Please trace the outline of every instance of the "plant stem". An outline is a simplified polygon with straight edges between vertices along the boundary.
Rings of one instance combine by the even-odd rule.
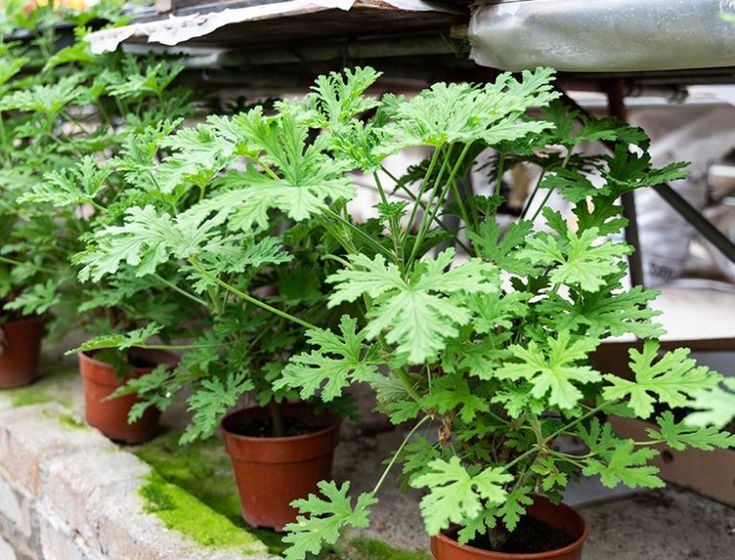
[[[279,404],[275,400],[271,399],[268,403],[268,408],[272,423],[272,437],[276,438],[285,436],[285,426],[283,412]]]
[[[436,147],[433,154],[429,165],[419,188],[419,191],[416,196],[416,200],[420,202],[427,185],[429,179],[434,168],[440,152],[440,147]],[[402,239],[402,244],[405,245],[410,234],[411,228],[415,218],[418,208],[415,204],[408,220],[406,230]]]
[[[438,199],[436,204],[432,210],[429,220],[425,220],[426,214],[421,220],[420,229],[414,242],[411,254],[407,262],[407,268],[412,264],[423,238],[428,230],[429,224],[433,222],[453,181],[456,174],[470,148],[470,144],[466,144],[462,150],[456,162],[451,171],[446,185]],[[451,151],[451,147],[446,157],[448,159]],[[435,190],[439,182],[438,179],[435,185]],[[435,197],[432,193],[432,199]]]
[[[396,370],[397,376],[402,383],[413,400],[418,401],[422,398],[419,394],[415,389],[408,375],[402,367]]]
[[[195,257],[190,257],[189,261],[196,270],[209,279],[213,281],[231,293],[263,309],[290,321],[296,323],[309,329],[318,329],[318,327],[306,321],[274,307],[254,297],[247,294],[216,277],[201,267]]]
[[[394,255],[392,255],[390,251],[377,242],[369,235],[341,216],[330,209],[326,209],[326,213],[330,216],[338,221],[349,230],[359,236],[378,253],[380,253],[392,260],[394,260]],[[353,253],[356,252],[353,248]]]
[[[19,266],[23,266],[28,265],[33,267],[37,270],[43,272],[51,274],[56,274],[56,271],[42,267],[33,263],[26,263],[4,256],[0,256],[0,262],[4,262],[8,264]]]
[[[526,216],[538,191],[546,173],[546,168],[542,168],[542,170],[538,180],[524,208],[519,217],[519,220],[523,220]]]
[[[453,237],[453,241],[464,250],[467,254],[471,254],[472,250],[464,242],[460,240],[455,231],[450,230],[440,219],[436,218],[433,220],[438,226]],[[426,211],[426,207],[423,202],[417,199],[415,194],[412,192],[405,185],[397,185],[396,187],[401,189],[410,197],[412,201],[417,202],[424,211]]]
[[[160,281],[170,288],[174,290],[180,294],[205,307],[208,307],[208,303],[204,300],[190,293],[175,285],[174,283],[167,280],[158,274],[156,273],[153,275]]]
[[[418,422],[408,434],[392,457],[382,475],[371,492],[374,496],[379,491],[387,476],[403,450],[413,436],[421,426],[431,419],[431,416],[426,416]]]

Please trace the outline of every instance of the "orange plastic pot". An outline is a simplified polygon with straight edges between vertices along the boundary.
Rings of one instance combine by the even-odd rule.
[[[10,388],[30,384],[37,376],[40,357],[41,342],[44,332],[44,319],[38,317],[9,322],[0,325],[0,388]]]
[[[340,418],[333,415],[316,415],[309,406],[299,403],[283,405],[283,413],[286,421],[296,419],[309,425],[320,427],[314,432],[291,437],[259,437],[236,434],[235,427],[249,420],[263,420],[269,418],[269,412],[266,408],[255,407],[237,411],[227,416],[222,423],[226,448],[231,459],[240,497],[243,518],[250,526],[272,528],[280,532],[285,525],[296,520],[297,512],[290,504],[295,500],[305,498],[311,493],[316,493],[318,482],[331,478],[334,451],[339,439]]]
[[[431,546],[432,554],[436,560],[582,560],[582,548],[588,537],[589,529],[583,517],[574,509],[563,504],[555,505],[545,498],[537,496],[527,511],[528,515],[551,526],[556,529],[565,533],[575,540],[574,542],[562,548],[545,552],[531,553],[506,553],[489,551],[460,544],[446,535],[440,534],[432,539]]]
[[[159,430],[160,411],[154,407],[147,408],[142,417],[132,424],[128,424],[128,415],[132,407],[141,400],[136,394],[125,395],[108,400],[107,398],[130,379],[142,376],[152,371],[153,367],[134,367],[119,379],[111,365],[97,360],[88,353],[78,353],[80,373],[83,379],[85,406],[85,418],[88,424],[96,428],[111,440],[130,444],[141,443],[152,439]],[[138,349],[134,349],[131,354],[152,364],[167,364],[173,366],[177,363],[177,356],[168,352]]]

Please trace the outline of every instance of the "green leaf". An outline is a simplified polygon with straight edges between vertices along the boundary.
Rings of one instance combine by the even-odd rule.
[[[507,363],[497,370],[496,374],[499,378],[517,380],[522,378],[532,383],[531,395],[540,399],[549,393],[549,403],[565,409],[572,409],[582,397],[582,393],[573,382],[584,384],[598,381],[602,378],[599,373],[586,365],[577,365],[577,362],[586,360],[588,356],[600,343],[597,339],[585,337],[573,341],[569,331],[561,331],[556,338],[549,336],[546,348],[540,348],[534,340],[526,347],[515,345],[510,346],[510,350],[519,363]]]
[[[533,272],[534,268],[532,264],[519,256],[518,250],[525,242],[533,227],[533,222],[525,220],[512,223],[504,233],[495,219],[487,219],[481,223],[478,232],[468,232],[468,237],[479,251],[484,259],[495,263],[500,268],[512,274],[523,276]]]
[[[20,310],[23,315],[28,315],[32,314],[41,315],[45,313],[52,307],[61,303],[61,296],[58,292],[59,284],[56,280],[51,279],[42,284],[36,284],[25,290],[17,297],[4,305],[3,309],[14,310]]]
[[[278,390],[288,387],[300,390],[300,398],[305,399],[311,398],[322,388],[320,398],[327,403],[340,396],[343,388],[354,382],[371,380],[377,373],[377,364],[369,353],[365,355],[362,335],[356,331],[356,320],[344,314],[341,319],[339,327],[340,335],[324,329],[313,329],[305,331],[309,344],[316,346],[317,350],[293,356],[282,372],[282,377],[275,382],[274,389]]]
[[[708,390],[696,391],[692,394],[692,398],[687,406],[697,410],[686,417],[685,422],[693,426],[705,426],[710,425],[725,426],[735,418],[735,378],[725,378],[722,383],[723,387],[717,386]]]
[[[341,72],[332,72],[327,75],[322,75],[317,78],[312,89],[310,100],[314,106],[324,117],[323,127],[332,127],[347,124],[353,117],[379,105],[377,100],[363,95],[366,90],[380,77],[381,73],[369,67],[357,67],[353,70],[345,69]]]
[[[641,338],[650,338],[662,335],[664,331],[661,325],[653,322],[652,318],[661,315],[660,311],[650,308],[649,304],[661,293],[655,290],[646,290],[638,286],[623,292],[614,292],[611,284],[607,284],[597,292],[582,292],[571,295],[572,301],[555,294],[537,305],[538,311],[548,317],[548,321],[558,330],[567,330],[575,332],[585,332],[596,338],[601,338],[631,334]]]
[[[242,394],[255,388],[253,382],[247,378],[247,373],[232,373],[224,380],[218,378],[204,379],[200,382],[201,388],[197,389],[187,400],[188,410],[193,413],[192,421],[180,438],[182,444],[189,443],[197,439],[206,439],[213,434],[223,416],[237,403]]]
[[[216,251],[219,241],[215,236],[213,222],[198,223],[188,219],[182,214],[174,221],[169,214],[158,214],[152,205],[147,205],[143,208],[135,206],[126,210],[126,223],[121,226],[110,226],[96,232],[97,246],[75,257],[74,263],[84,265],[80,272],[80,279],[85,280],[91,279],[96,282],[106,275],[117,272],[123,262],[135,268],[138,277],[154,273],[158,265],[168,261],[172,255],[178,258],[186,258],[195,254]]]
[[[429,492],[422,500],[420,505],[427,532],[431,535],[435,535],[453,523],[462,524],[477,517],[484,508],[484,501],[497,505],[501,504],[506,500],[507,494],[502,485],[511,481],[513,477],[501,467],[488,467],[474,477],[462,466],[458,457],[454,456],[448,461],[437,459],[428,464],[430,471],[415,478],[411,484],[415,488],[428,488]]]
[[[159,333],[163,327],[154,323],[150,323],[144,327],[127,332],[129,333],[121,334],[110,334],[97,336],[87,341],[78,347],[66,352],[67,355],[76,353],[102,349],[115,348],[123,350],[138,346],[144,345],[149,339]]]
[[[520,82],[509,73],[501,74],[494,83],[475,85],[464,83],[437,83],[409,100],[398,104],[395,110],[394,121],[389,128],[403,145],[410,146],[430,145],[438,147],[446,143],[470,144],[480,140],[491,146],[501,142],[521,138],[528,134],[548,129],[551,124],[541,121],[522,121],[521,117],[527,109],[546,105],[560,94],[553,91],[551,84],[554,71],[548,68],[540,68],[533,72],[524,71]]]
[[[526,507],[532,504],[533,500],[529,495],[533,488],[526,486],[521,486],[508,493],[506,500],[498,509],[497,514],[502,516],[503,522],[509,531],[514,531],[521,518],[525,513]]]
[[[631,488],[641,487],[646,488],[660,488],[664,486],[664,482],[656,475],[659,471],[657,467],[645,464],[659,454],[655,449],[647,448],[634,449],[634,442],[630,440],[619,440],[614,450],[601,459],[591,458],[586,460],[583,475],[599,475],[603,485],[609,488],[613,488],[621,483]]]
[[[681,348],[668,352],[658,359],[659,345],[657,341],[646,341],[642,353],[632,348],[629,352],[631,359],[630,366],[635,375],[635,380],[627,380],[608,373],[603,377],[610,385],[604,388],[603,397],[608,400],[617,401],[630,398],[630,406],[639,418],[648,418],[654,410],[653,405],[656,401],[675,407],[681,407],[688,404],[688,397],[697,391],[715,387],[720,382],[720,375],[703,366],[696,367],[696,362],[689,358],[689,349]]]
[[[98,165],[94,158],[86,155],[77,165],[69,169],[51,171],[44,175],[43,183],[34,187],[32,191],[21,197],[20,201],[41,202],[49,202],[58,207],[91,203],[104,186],[106,181],[112,172],[110,164]]]
[[[528,239],[526,247],[520,251],[520,255],[537,266],[552,267],[549,277],[553,284],[574,286],[586,291],[594,292],[604,285],[606,276],[617,273],[619,269],[619,259],[631,252],[632,248],[624,243],[614,243],[610,241],[600,241],[600,234],[597,228],[593,227],[578,233],[567,229],[562,237],[542,232]],[[554,213],[546,208],[544,212],[548,222],[552,219]]]
[[[471,259],[452,269],[446,270],[453,262],[454,250],[446,250],[434,259],[427,258],[416,264],[413,272],[407,280],[402,277],[397,267],[392,263],[387,263],[382,255],[376,255],[372,260],[364,254],[354,255],[349,258],[353,270],[341,270],[326,279],[335,286],[329,298],[329,307],[367,295],[377,301],[367,316],[370,320],[365,330],[366,336],[374,338],[385,332],[385,338],[390,343],[396,343],[398,352],[406,353],[408,362],[415,364],[421,363],[427,358],[436,355],[443,347],[446,339],[456,336],[458,325],[466,324],[470,319],[470,314],[459,299],[455,302],[450,296],[457,293],[489,293],[497,291],[499,281],[495,267],[478,259]]]
[[[431,392],[421,400],[421,407],[426,410],[433,409],[440,413],[444,414],[455,409],[459,410],[459,416],[463,422],[469,423],[473,421],[479,412],[487,412],[489,408],[488,404],[484,398],[474,393],[465,378],[455,375],[447,375],[435,380],[432,385]]]
[[[622,194],[640,188],[653,187],[673,181],[685,178],[687,174],[686,169],[689,163],[683,162],[673,163],[660,169],[651,169],[651,156],[647,151],[640,154],[632,152],[625,144],[618,144],[614,155],[605,158],[607,162],[607,169],[603,171],[602,175],[608,186],[610,196],[617,198]]]
[[[657,419],[660,431],[648,428],[647,433],[651,439],[662,441],[673,449],[681,451],[688,447],[692,447],[706,451],[710,451],[717,447],[722,448],[735,447],[735,434],[718,430],[715,426],[700,428],[685,425],[687,421],[676,423],[674,416],[670,411],[664,411]]]
[[[312,494],[305,499],[295,501],[292,505],[298,509],[302,515],[297,516],[297,522],[288,524],[285,528],[286,534],[282,540],[291,546],[283,552],[286,560],[304,560],[309,553],[316,554],[321,551],[324,545],[335,544],[345,527],[364,528],[369,524],[369,507],[378,502],[373,493],[364,493],[359,496],[354,507],[348,494],[350,485],[347,481],[340,488],[333,482],[321,481],[318,487],[324,499]]]

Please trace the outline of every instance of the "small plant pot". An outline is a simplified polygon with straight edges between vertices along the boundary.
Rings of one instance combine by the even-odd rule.
[[[241,502],[243,519],[251,526],[271,528],[281,532],[286,524],[296,521],[297,511],[289,504],[296,500],[318,492],[317,483],[331,478],[334,449],[338,442],[341,419],[334,415],[324,414],[318,415],[308,406],[300,403],[282,405],[285,422],[296,420],[314,428],[314,432],[288,437],[260,437],[239,434],[237,427],[248,421],[266,420],[270,417],[268,409],[257,407],[240,410],[228,415],[222,422],[226,448],[232,461]]]
[[[583,517],[574,509],[563,504],[555,505],[545,498],[537,496],[526,512],[530,517],[543,522],[556,529],[568,535],[575,541],[567,546],[554,550],[532,553],[511,553],[495,552],[460,544],[452,538],[444,534],[440,534],[433,538],[431,542],[432,554],[436,560],[582,560],[582,548],[588,537],[589,529]]]
[[[130,379],[142,376],[153,371],[153,367],[136,367],[119,379],[113,367],[107,363],[94,359],[93,354],[79,353],[79,369],[83,380],[85,404],[85,419],[89,425],[96,428],[111,440],[129,444],[141,443],[154,438],[159,429],[160,411],[154,407],[147,408],[142,417],[132,424],[128,424],[128,415],[132,407],[141,400],[134,394],[125,395],[109,400],[107,398]],[[178,358],[169,352],[138,349],[133,349],[133,355],[152,364],[167,364],[175,367]]]
[[[3,323],[0,327],[0,388],[10,388],[30,384],[37,376],[40,357],[41,343],[44,332],[44,318],[37,317],[22,320]]]

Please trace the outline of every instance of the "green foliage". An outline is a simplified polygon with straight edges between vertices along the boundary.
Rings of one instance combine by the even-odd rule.
[[[376,299],[376,304],[368,315],[371,320],[366,326],[366,336],[374,338],[383,331],[389,331],[385,339],[390,343],[397,343],[397,352],[406,353],[408,363],[416,364],[436,355],[446,338],[458,335],[457,327],[470,321],[470,313],[451,298],[452,294],[490,292],[498,290],[497,272],[494,267],[476,258],[446,272],[454,257],[454,250],[446,250],[434,259],[427,259],[417,264],[408,279],[402,278],[397,267],[378,254],[372,260],[362,254],[351,257],[352,269],[339,271],[327,280],[334,284],[334,290],[328,299],[331,307],[346,301],[354,301],[363,294]]]
[[[598,381],[602,378],[599,373],[586,365],[577,365],[579,361],[586,360],[589,353],[598,346],[599,341],[593,338],[583,338],[572,341],[569,331],[561,331],[557,337],[550,336],[545,340],[546,348],[542,351],[534,340],[526,348],[516,344],[509,347],[514,357],[520,360],[520,363],[507,363],[496,372],[500,378],[513,380],[524,379],[530,381],[533,387],[531,394],[538,399],[548,395],[549,403],[565,409],[573,408],[583,395],[573,382],[584,384]]]
[[[304,560],[309,553],[318,553],[324,545],[336,543],[342,529],[347,526],[364,529],[369,523],[369,507],[377,503],[373,494],[363,494],[359,496],[354,506],[348,494],[350,485],[348,481],[339,487],[333,482],[319,482],[319,489],[325,498],[323,499],[311,493],[308,498],[294,502],[294,506],[310,517],[299,516],[296,522],[286,526],[288,534],[283,541],[291,545],[284,553],[286,560]]]
[[[343,388],[352,382],[369,381],[377,374],[376,365],[370,362],[369,358],[362,356],[362,337],[355,331],[356,321],[348,316],[344,316],[339,324],[341,336],[322,329],[310,330],[306,332],[309,343],[318,347],[318,350],[295,356],[283,370],[280,377],[274,385],[276,390],[286,387],[300,388],[300,398],[305,399],[313,397],[324,383],[320,396],[323,401],[328,402],[340,396]]]
[[[429,534],[435,534],[452,523],[459,523],[466,519],[473,519],[480,514],[485,504],[495,505],[505,503],[506,493],[502,485],[512,480],[512,476],[500,468],[490,467],[475,475],[470,474],[455,455],[448,462],[438,459],[429,463],[427,472],[414,479],[412,486],[419,488],[428,488],[429,492],[421,502],[421,508]]]
[[[735,434],[730,434],[723,432],[712,426],[704,429],[688,426],[683,422],[677,423],[671,411],[667,411],[657,418],[657,422],[660,428],[658,432],[649,428],[646,432],[651,439],[659,439],[673,449],[681,451],[689,447],[710,451],[716,448],[727,448],[735,446]]]
[[[232,374],[226,380],[212,379],[206,379],[201,382],[201,388],[187,399],[189,410],[195,413],[191,424],[180,438],[182,443],[190,442],[198,438],[207,438],[213,434],[221,418],[228,410],[232,408],[242,394],[255,388],[252,381],[246,378],[244,374]]]
[[[380,74],[367,67],[320,77],[308,97],[209,118],[190,128],[181,127],[189,94],[170,87],[181,65],[119,57],[115,67],[88,82],[77,78],[37,84],[38,99],[11,93],[4,102],[35,109],[48,126],[81,99],[128,107],[123,133],[99,132],[115,157],[102,165],[98,150],[70,163],[69,148],[52,152],[66,163],[22,191],[26,203],[90,209],[74,258],[81,280],[93,286],[83,310],[106,310],[115,320],[85,348],[177,348],[185,352],[175,370],[160,368],[128,385],[144,399],[134,415],[151,405],[164,408],[185,392],[193,419],[182,441],[206,437],[244,392],[253,392],[259,403],[275,405],[287,399],[317,399],[337,408],[349,385],[365,381],[376,393],[379,408],[396,424],[409,421],[413,426],[372,491],[351,500],[348,484],[321,483],[319,495],[295,502],[302,514],[288,529],[286,558],[297,560],[335,543],[344,526],[363,527],[390,468],[400,463],[406,482],[427,492],[420,506],[430,535],[457,524],[464,543],[478,534],[513,532],[536,492],[557,500],[568,481],[582,474],[597,475],[607,486],[657,487],[662,484],[650,462],[660,444],[706,448],[732,445],[732,437],[693,425],[724,421],[731,394],[718,386],[720,376],[694,363],[682,348],[659,357],[657,313],[648,306],[657,293],[623,286],[630,247],[616,237],[626,224],[617,201],[622,194],[683,176],[683,164],[652,169],[646,134],[617,122],[584,117],[558,104],[551,69],[503,75],[489,84],[436,84],[409,99],[388,94],[376,99],[367,93]],[[528,203],[520,219],[507,226],[497,216],[504,203],[500,185],[507,170],[518,164],[539,166],[541,179],[534,189],[558,193],[572,204],[570,216],[546,209],[531,217]],[[596,416],[625,408],[645,419],[657,406],[698,409],[681,425],[664,411],[648,443],[621,438]],[[593,368],[589,355],[607,338],[630,334],[646,339],[642,352],[630,352],[635,380],[621,379]],[[354,170],[374,175],[380,198],[376,218],[361,224],[351,218],[347,204],[355,197]],[[463,197],[464,181],[478,155],[487,149],[496,153],[490,168],[498,188],[490,197]],[[397,178],[385,168],[385,158],[407,148],[429,148],[428,160]],[[615,141],[615,152],[602,156],[579,155],[582,142]],[[589,451],[570,455],[556,446],[559,435],[579,436]],[[56,68],[86,63],[86,53],[68,51]],[[34,130],[35,123],[25,119],[14,128],[18,139]],[[14,265],[12,281],[34,273]],[[87,149],[97,138],[68,144]],[[438,438],[416,434],[424,426]],[[0,290],[11,284],[0,272]],[[409,190],[408,200],[390,193]],[[3,69],[13,82],[15,66]],[[440,241],[454,248],[435,249]],[[49,155],[33,153],[36,162]]]
[[[668,352],[658,359],[659,345],[653,341],[646,341],[642,353],[632,348],[630,352],[631,359],[630,366],[635,375],[635,381],[623,379],[613,375],[605,375],[605,379],[611,384],[603,389],[603,396],[610,400],[621,400],[629,396],[630,406],[639,417],[646,418],[653,412],[655,401],[674,407],[682,407],[688,403],[688,397],[697,391],[712,388],[718,384],[721,377],[703,366],[696,367],[696,361],[688,358],[689,350],[682,348]],[[656,397],[651,396],[652,392]]]
[[[720,386],[705,390],[695,391],[688,405],[697,411],[687,415],[686,424],[703,427],[710,425],[725,426],[735,418],[735,381],[731,378],[725,378]]]

